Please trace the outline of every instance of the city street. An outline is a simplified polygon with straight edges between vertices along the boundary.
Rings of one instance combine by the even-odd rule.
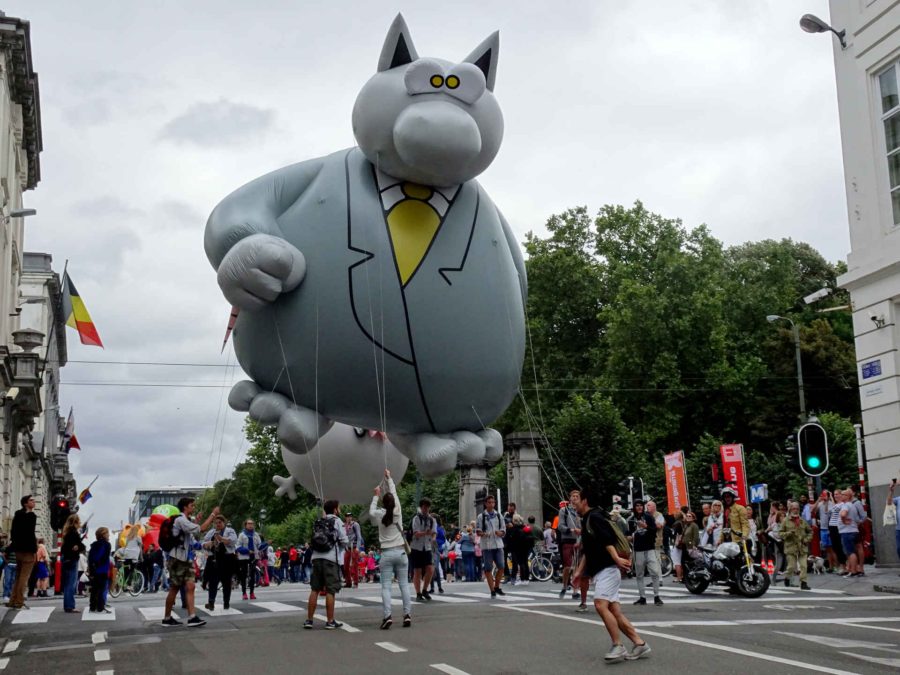
[[[302,630],[308,586],[297,583],[259,590],[257,602],[236,600],[230,613],[199,611],[210,623],[199,629],[160,627],[163,596],[156,594],[113,601],[114,615],[64,615],[60,600],[32,600],[30,611],[0,613],[0,669],[13,673],[127,673],[362,673],[541,674],[573,669],[592,673],[607,667],[601,658],[609,646],[606,634],[595,613],[575,613],[576,601],[558,599],[559,585],[537,583],[508,589],[506,597],[491,601],[483,583],[447,583],[445,595],[436,594],[430,604],[415,603],[413,628],[403,629],[398,622],[402,611],[397,606],[393,629],[380,631],[380,587],[372,583],[340,594],[337,615],[344,629],[326,632],[321,618],[312,632]],[[634,580],[624,581],[623,607],[653,649],[649,659],[607,666],[637,673],[668,671],[699,673],[894,673],[900,666],[900,595],[874,592],[873,583],[897,584],[897,571],[870,572],[864,580],[849,581],[827,575],[810,577],[811,592],[774,587],[760,600],[734,598],[717,589],[695,597],[666,578],[662,594],[664,607],[646,606],[631,606],[637,595]]]

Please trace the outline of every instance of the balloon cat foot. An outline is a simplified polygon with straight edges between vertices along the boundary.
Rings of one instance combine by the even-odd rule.
[[[278,487],[275,492],[275,497],[280,497],[287,496],[291,501],[296,500],[297,496],[295,488],[296,480],[292,477],[283,477],[277,475],[273,477],[273,481]]]
[[[414,463],[424,478],[436,478],[451,472],[459,465],[495,464],[502,457],[503,447],[501,434],[494,429],[485,429],[478,432],[460,431],[449,434],[389,434],[390,439],[398,449]]]
[[[294,453],[305,454],[314,448],[321,437],[331,429],[333,422],[314,411],[294,404],[286,397],[278,393],[264,391],[254,382],[245,380],[235,384],[230,392],[228,401],[231,408],[238,411],[247,412],[251,418],[267,426],[277,426],[279,440],[285,448]]]

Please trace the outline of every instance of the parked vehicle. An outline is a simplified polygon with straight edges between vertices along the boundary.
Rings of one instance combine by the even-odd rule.
[[[735,592],[749,598],[757,598],[765,594],[770,585],[770,578],[765,568],[753,561],[747,548],[745,539],[738,543],[726,541],[716,547],[703,546],[685,555],[684,572],[684,585],[692,594],[702,594],[711,584],[727,586]],[[726,536],[731,533],[727,529],[723,531]]]

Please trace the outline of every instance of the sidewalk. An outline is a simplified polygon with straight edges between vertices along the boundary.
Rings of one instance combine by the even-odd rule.
[[[865,565],[865,576],[846,579],[837,574],[825,574],[817,575],[812,573],[808,574],[808,583],[814,589],[840,591],[852,595],[869,595],[874,590],[880,592],[900,594],[900,568],[878,568],[872,565]],[[778,582],[773,582],[772,587],[777,588],[783,584],[780,574]],[[794,578],[794,586],[799,583],[796,576]]]

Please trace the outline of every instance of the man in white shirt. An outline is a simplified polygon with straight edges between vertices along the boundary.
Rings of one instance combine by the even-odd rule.
[[[338,500],[328,500],[323,504],[324,516],[314,523],[311,544],[313,549],[312,560],[312,572],[310,580],[310,591],[307,608],[308,617],[304,624],[304,629],[312,629],[314,616],[320,592],[326,592],[326,621],[325,628],[331,630],[340,628],[343,624],[334,619],[335,596],[341,589],[340,569],[343,564],[344,552],[350,543],[340,519]]]
[[[503,538],[505,534],[505,523],[503,517],[495,511],[495,498],[489,494],[485,499],[485,510],[476,518],[476,533],[481,537],[482,563],[485,577],[493,599],[498,595],[506,595],[501,587],[505,565],[504,547]]]
[[[195,498],[185,497],[178,501],[178,508],[181,513],[174,522],[172,533],[175,537],[180,537],[179,543],[171,549],[167,563],[170,585],[165,602],[165,616],[161,624],[168,627],[183,625],[171,616],[173,606],[182,586],[185,588],[188,613],[187,627],[198,627],[203,625],[207,622],[196,615],[194,595],[195,589],[195,572],[194,568],[195,542],[202,531],[207,529],[220,510],[216,506],[201,526],[190,520],[195,508]]]

